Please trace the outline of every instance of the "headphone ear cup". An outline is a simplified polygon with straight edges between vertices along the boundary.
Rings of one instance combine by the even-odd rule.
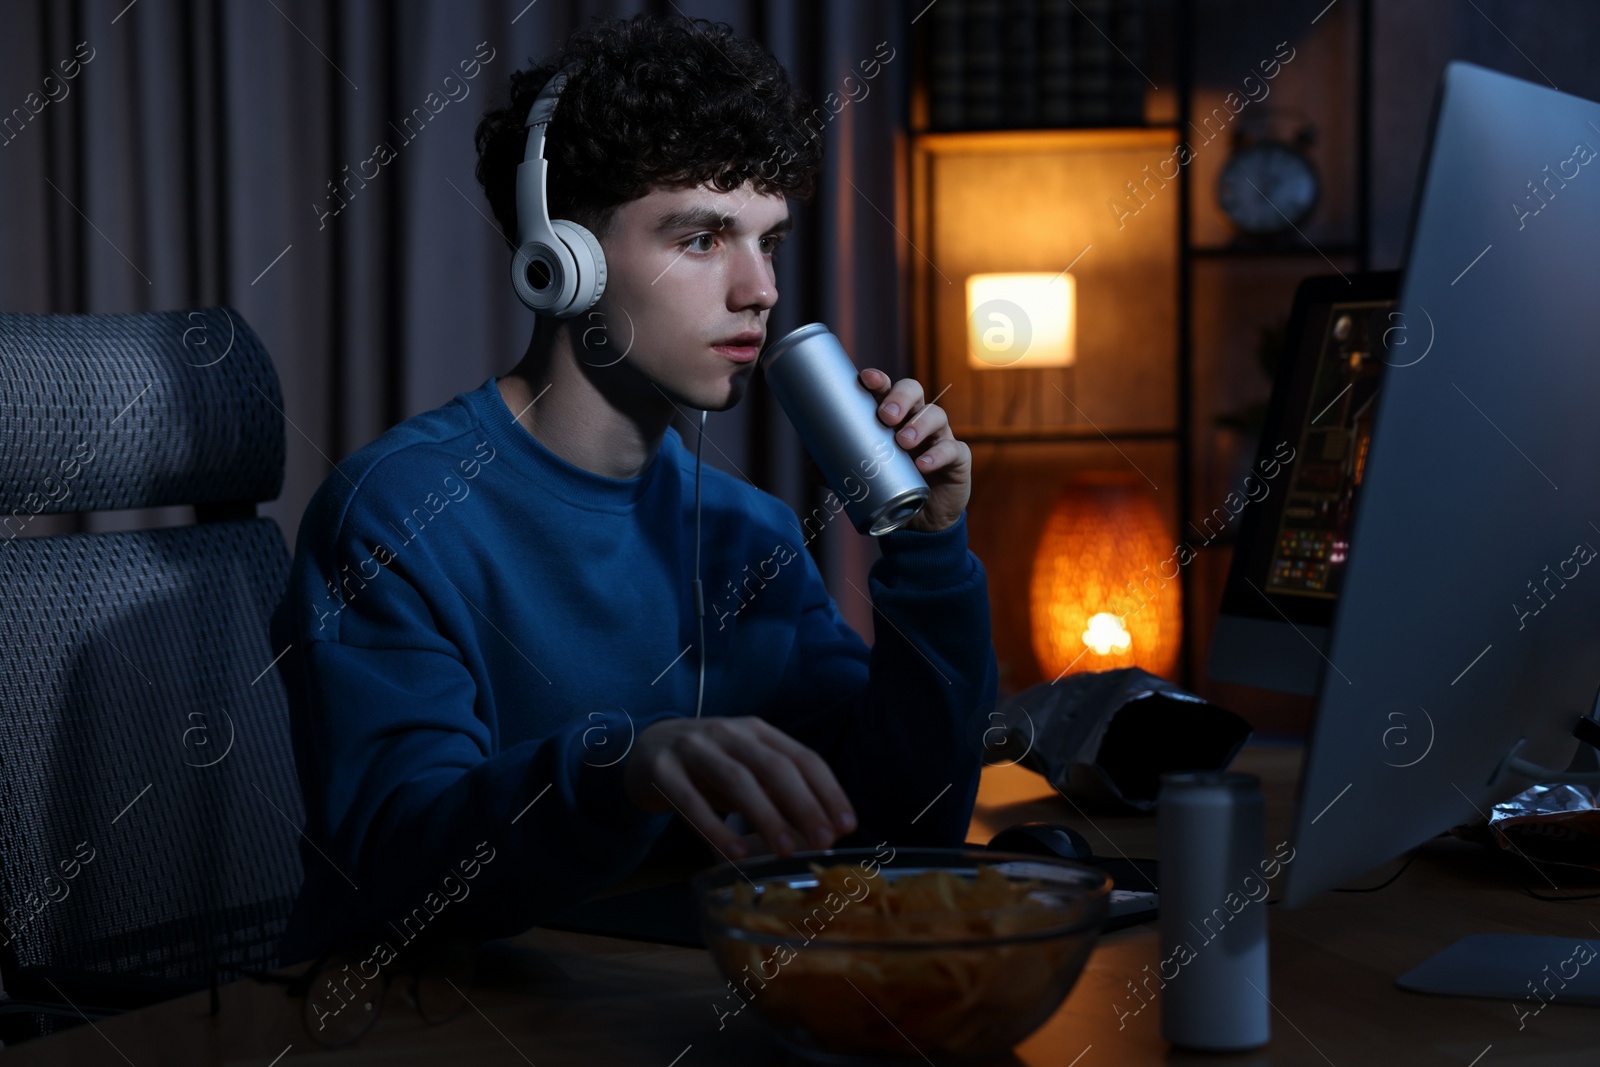
[[[586,228],[570,220],[558,219],[551,222],[552,229],[565,244],[571,258],[576,264],[575,278],[577,285],[568,310],[562,317],[576,316],[591,307],[603,294],[607,279],[606,259],[598,239]]]
[[[563,243],[553,245],[540,241],[530,241],[519,247],[514,256],[510,270],[512,283],[519,298],[528,308],[539,314],[560,315],[560,297],[565,281],[577,273],[578,265]],[[538,287],[529,279],[530,270],[543,277],[546,284]]]

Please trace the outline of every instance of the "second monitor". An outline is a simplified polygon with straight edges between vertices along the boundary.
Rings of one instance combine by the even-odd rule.
[[[1377,397],[1385,367],[1414,362],[1426,348],[1427,337],[1410,338],[1396,310],[1399,272],[1306,278],[1298,288],[1285,335],[1283,353],[1262,435],[1260,470],[1279,472],[1241,513],[1239,537],[1212,644],[1208,671],[1213,679],[1306,695],[1314,694],[1321,678],[1328,635],[1349,552],[1350,530],[1370,444]]]

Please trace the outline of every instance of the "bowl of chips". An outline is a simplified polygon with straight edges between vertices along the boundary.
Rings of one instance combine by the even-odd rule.
[[[841,1066],[901,1062],[976,1063],[1002,1056],[1044,1023],[1072,990],[1108,914],[1111,879],[1097,868],[1051,857],[961,848],[892,848],[884,843],[877,847],[800,852],[718,865],[698,873],[691,883],[704,940],[728,988],[716,1008],[720,1027],[749,1006],[789,1050],[806,1061]]]

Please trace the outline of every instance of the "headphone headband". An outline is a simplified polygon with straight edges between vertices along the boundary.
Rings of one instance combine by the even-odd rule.
[[[568,73],[575,65],[570,65],[554,74],[540,91],[530,108],[525,125],[528,132],[523,163],[538,161],[544,159],[544,149],[547,127],[553,115],[561,93],[568,79]],[[519,230],[524,228],[524,222],[519,209]]]

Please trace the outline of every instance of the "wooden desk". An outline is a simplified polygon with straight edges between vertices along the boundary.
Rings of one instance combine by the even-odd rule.
[[[1376,894],[1328,893],[1300,912],[1270,907],[1273,1041],[1257,1053],[1233,1056],[1173,1054],[1159,1037],[1159,1004],[1142,1008],[1127,985],[1158,964],[1158,943],[1153,923],[1103,937],[1078,984],[1057,1013],[1004,1063],[1052,1067],[1129,1067],[1142,1064],[1369,1066],[1374,1064],[1555,1065],[1600,1063],[1600,1009],[1552,1003],[1519,1030],[1517,1016],[1506,1002],[1423,996],[1396,989],[1394,977],[1465,933],[1505,931],[1593,937],[1600,918],[1596,903],[1544,903],[1522,893],[1515,871],[1477,847],[1442,839],[1428,846],[1399,881]],[[534,964],[519,980],[474,988],[470,1007],[445,1026],[426,1027],[392,988],[383,1017],[356,1049],[333,1052],[315,1047],[300,1025],[299,1004],[277,987],[244,980],[223,988],[221,1014],[209,1016],[207,995],[199,994],[6,1050],[4,1063],[154,1067],[199,1064],[253,1065],[459,1064],[609,1067],[629,1063],[676,1067],[783,1064],[784,1056],[750,1012],[740,1012],[719,1032],[713,1005],[726,991],[705,951],[536,929],[517,939]],[[1009,766],[986,769],[969,838],[978,841],[1015,822],[1041,818],[1075,825],[1105,855],[1154,856],[1154,818],[1086,818],[1034,773]],[[1269,846],[1287,836],[1299,750],[1252,747],[1234,765],[1263,776],[1268,804]]]

